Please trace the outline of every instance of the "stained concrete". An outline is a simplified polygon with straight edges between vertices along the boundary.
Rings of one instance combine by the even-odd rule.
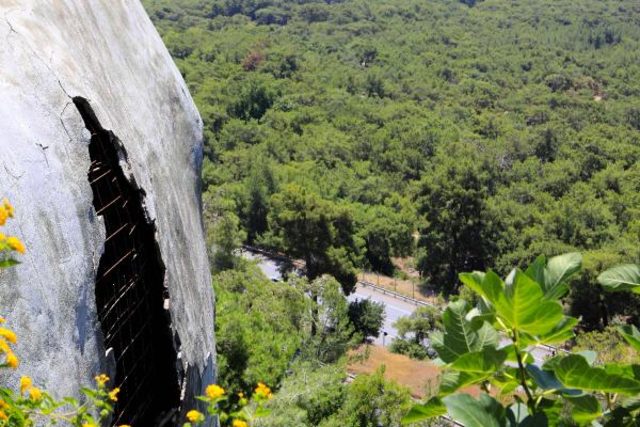
[[[184,81],[138,0],[0,0],[0,196],[7,196],[16,207],[17,219],[9,222],[4,231],[21,237],[29,249],[18,266],[0,273],[0,312],[20,337],[16,350],[23,363],[9,381],[16,381],[18,375],[26,374],[57,395],[77,395],[80,386],[90,384],[94,375],[107,369],[96,315],[94,280],[105,238],[104,226],[92,206],[92,192],[86,176],[90,165],[88,146],[90,135],[71,99],[76,96],[87,99],[103,127],[113,132],[125,147],[128,157],[120,162],[123,169],[145,193],[144,206],[149,220],[155,222],[161,255],[167,270],[166,283],[169,293],[172,326],[180,341],[180,356],[185,374],[185,409],[193,405],[193,396],[214,379],[213,300],[202,227],[199,194],[199,175],[202,159],[202,123]]]

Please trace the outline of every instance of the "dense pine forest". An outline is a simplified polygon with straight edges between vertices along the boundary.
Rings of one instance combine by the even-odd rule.
[[[204,169],[205,199],[211,217],[222,217],[231,237],[300,256],[307,242],[335,272],[347,276],[363,266],[387,272],[393,268],[389,257],[415,255],[426,284],[446,293],[456,292],[456,273],[490,267],[502,272],[532,260],[536,255],[583,251],[586,268],[573,302],[574,313],[584,315],[590,327],[601,327],[613,314],[638,315],[629,311],[640,299],[626,307],[609,300],[601,311],[590,308],[601,297],[590,287],[596,272],[615,263],[637,261],[640,226],[640,136],[640,6],[631,1],[546,2],[461,1],[261,1],[146,0],[147,8],[187,81],[205,122],[206,156]],[[294,237],[284,235],[295,220],[286,216],[297,208],[313,211],[328,223]]]
[[[611,325],[640,323],[640,294],[606,294],[595,277],[610,266],[640,262],[640,4],[626,0],[547,1],[403,0],[144,0],[145,6],[187,83],[204,121],[203,203],[212,253],[220,323],[216,325],[222,379],[229,385],[245,390],[260,379],[280,388],[263,426],[393,425],[410,406],[409,392],[383,380],[382,372],[345,386],[340,365],[346,349],[366,335],[349,316],[348,304],[336,296],[339,287],[347,294],[354,288],[359,271],[372,270],[388,276],[399,275],[395,259],[402,258],[420,272],[420,291],[454,301],[463,288],[458,273],[492,269],[503,278],[513,267],[527,268],[538,256],[581,252],[583,268],[566,281],[570,291],[560,297],[566,314],[579,318],[577,348],[598,347],[611,357],[621,348]],[[272,283],[235,254],[243,243],[305,261],[306,278],[292,278],[290,288]],[[331,333],[324,335],[319,320],[331,317]],[[294,396],[301,387],[308,387],[304,397]],[[427,313],[431,326],[441,321]],[[375,421],[366,418],[376,409]]]

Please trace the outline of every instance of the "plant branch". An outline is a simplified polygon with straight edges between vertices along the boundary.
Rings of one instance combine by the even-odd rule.
[[[520,374],[520,382],[526,394],[527,398],[527,404],[533,413],[535,413],[536,405],[535,401],[529,388],[527,384],[525,367],[524,367],[522,354],[518,349],[518,336],[517,331],[513,331],[513,335],[514,349],[519,370]]]

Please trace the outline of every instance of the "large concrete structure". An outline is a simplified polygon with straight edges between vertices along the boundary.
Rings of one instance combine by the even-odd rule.
[[[3,230],[21,237],[28,247],[21,264],[0,273],[0,311],[20,337],[16,350],[23,363],[15,375],[30,374],[35,382],[59,396],[77,395],[80,385],[90,385],[98,372],[108,372],[122,389],[114,421],[140,426],[170,424],[195,404],[193,397],[214,379],[213,300],[202,228],[199,198],[199,174],[202,157],[202,124],[187,88],[158,35],[138,0],[0,0],[0,195],[11,199],[18,217]]]

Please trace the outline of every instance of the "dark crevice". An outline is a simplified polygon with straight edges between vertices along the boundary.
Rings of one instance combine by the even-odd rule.
[[[106,234],[104,252],[101,257],[96,277],[95,290],[97,311],[107,351],[112,351],[115,362],[115,379],[113,386],[121,389],[113,417],[113,425],[128,424],[139,427],[165,425],[175,425],[180,401],[180,382],[177,369],[177,356],[168,308],[168,292],[164,285],[165,269],[155,237],[155,225],[148,220],[143,207],[144,193],[133,180],[127,180],[119,162],[126,161],[126,151],[115,135],[102,127],[87,100],[76,96],[73,100],[91,136],[89,147],[91,163],[88,177],[93,193],[93,203],[97,214],[103,217]]]

